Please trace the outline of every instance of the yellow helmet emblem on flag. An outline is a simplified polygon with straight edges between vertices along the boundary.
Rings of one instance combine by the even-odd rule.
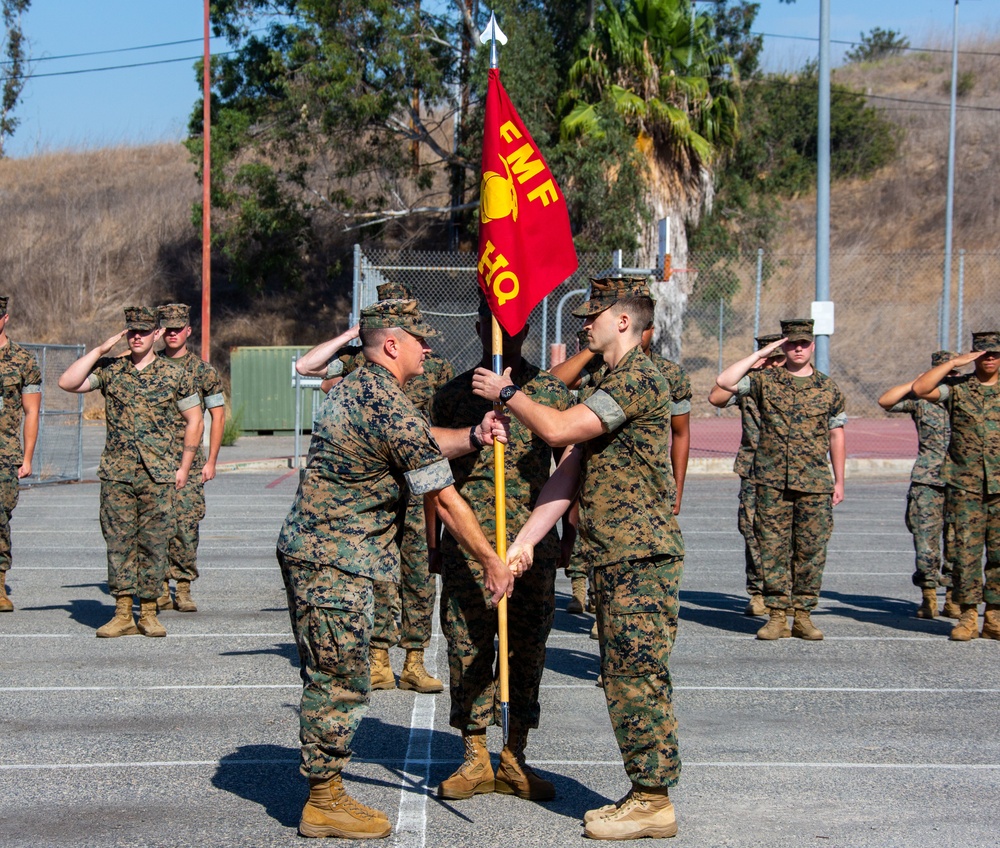
[[[506,160],[500,157],[506,171],[506,176],[494,171],[487,171],[483,173],[481,184],[481,197],[480,204],[481,222],[485,223],[509,216],[516,222],[518,214],[518,199],[511,172]]]

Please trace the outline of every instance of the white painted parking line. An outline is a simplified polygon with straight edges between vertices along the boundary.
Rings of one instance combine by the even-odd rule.
[[[962,771],[1000,771],[1000,764],[919,762],[911,763],[881,763],[805,761],[784,762],[779,761],[684,761],[684,768],[783,769],[882,770],[934,771],[939,770]],[[299,758],[276,758],[272,759],[245,759],[166,761],[132,761],[81,763],[76,762],[44,763],[0,764],[0,772],[8,771],[55,770],[77,771],[93,769],[188,768],[228,768],[248,766],[295,766]],[[549,767],[621,766],[621,759],[607,760],[532,760],[533,765]],[[354,756],[351,762],[397,768],[404,762],[400,759],[370,759]],[[453,759],[428,759],[405,761],[413,766],[423,766],[428,770],[432,767],[452,763]],[[416,795],[426,799],[428,793],[408,790],[406,796]]]

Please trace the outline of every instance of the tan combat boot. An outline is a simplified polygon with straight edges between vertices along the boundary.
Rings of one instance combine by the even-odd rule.
[[[987,639],[1000,640],[1000,605],[996,604],[986,604],[984,616],[984,621],[981,633],[981,638]]]
[[[390,662],[388,649],[369,648],[371,690],[396,689],[396,684]]]
[[[157,599],[157,604],[158,610],[165,610],[171,608],[172,602],[169,585],[169,580],[165,579],[163,582],[161,595]]]
[[[591,839],[614,840],[626,840],[646,837],[657,838],[673,837],[678,833],[675,812],[666,787],[646,787],[634,786],[632,791],[621,804],[609,812],[593,818],[585,824],[585,835]]]
[[[768,622],[761,628],[757,631],[756,638],[759,640],[776,640],[782,638],[787,638],[792,635],[787,623],[787,610],[774,608],[769,608],[768,611],[770,617]]]
[[[952,593],[952,588],[946,589],[944,603],[941,612],[941,616],[953,619],[958,619],[961,614],[960,606],[953,600]]]
[[[624,797],[613,803],[585,812],[583,819],[585,824],[590,822],[602,816],[613,812],[620,808],[624,803],[628,801],[636,787],[634,785]]]
[[[768,615],[768,610],[762,594],[753,594],[750,599],[744,611],[745,616],[758,617]]]
[[[598,623],[596,619],[590,631],[590,639],[595,640],[599,640],[599,632]]]
[[[138,632],[147,637],[165,637],[168,633],[159,621],[157,615],[157,603],[155,599],[146,600],[140,599],[140,615],[137,624]]]
[[[462,732],[465,759],[460,767],[439,785],[438,796],[447,799],[466,799],[478,794],[489,794],[494,792],[495,786],[494,774],[486,741],[485,729]]]
[[[0,571],[0,612],[8,612],[13,611],[14,607],[7,594],[5,583],[6,571]]]
[[[301,815],[298,832],[302,837],[335,837],[348,839],[381,838],[389,835],[391,826],[387,816],[380,811],[367,807],[349,796],[344,789],[341,776],[337,775],[328,779],[311,779],[309,796]]]
[[[399,681],[399,689],[410,690],[422,693],[438,693],[444,690],[442,681],[434,677],[427,672],[424,665],[424,651],[420,649],[411,649],[406,652],[404,666]]]
[[[548,801],[555,798],[555,789],[552,783],[539,777],[526,763],[524,752],[527,743],[528,729],[511,727],[507,745],[502,750],[495,780],[495,791],[500,794],[514,795],[523,799],[537,801]]]
[[[185,612],[197,612],[197,607],[191,595],[191,583],[189,580],[179,579],[176,582],[175,596],[173,604],[173,608],[178,611]]]
[[[958,623],[952,630],[949,637],[953,641],[968,641],[978,638],[979,634],[978,621],[978,604],[960,604],[960,610],[961,610]]]
[[[116,611],[114,617],[106,624],[99,628],[96,632],[97,638],[113,638],[122,636],[135,635],[139,634],[133,615],[133,598],[129,595],[123,595],[116,598]]]
[[[935,589],[925,588],[922,591],[922,602],[916,613],[916,618],[927,619],[935,619],[937,616],[937,597]]]
[[[567,605],[567,612],[571,614],[583,614],[587,601],[587,582],[586,577],[573,577],[571,582],[572,588],[572,596]]]
[[[811,619],[809,610],[797,610],[794,611],[794,621],[791,630],[791,636],[810,641],[818,641],[823,640],[824,636],[823,632],[814,626]]]

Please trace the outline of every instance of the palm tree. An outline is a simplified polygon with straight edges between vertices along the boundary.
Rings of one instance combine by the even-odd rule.
[[[561,101],[563,138],[602,134],[601,109],[610,106],[632,131],[647,166],[647,215],[640,215],[640,264],[651,263],[656,248],[655,229],[650,222],[669,215],[672,220],[670,251],[675,265],[686,260],[685,222],[696,222],[703,209],[710,208],[712,197],[712,163],[735,145],[738,137],[739,90],[733,61],[714,38],[714,23],[709,15],[695,14],[692,0],[605,0],[581,56],[569,70],[570,88]],[[674,316],[657,316],[667,354],[679,355],[679,317],[684,305],[679,303]]]

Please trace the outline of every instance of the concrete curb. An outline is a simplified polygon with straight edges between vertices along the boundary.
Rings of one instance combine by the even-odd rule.
[[[845,466],[845,472],[848,479],[852,477],[895,479],[908,479],[913,465],[913,459],[847,459]],[[229,473],[245,471],[283,469],[288,470],[294,467],[292,455],[287,456],[236,461],[217,464],[217,473]],[[694,457],[689,460],[687,472],[689,476],[734,476],[732,457]],[[305,458],[303,457],[300,464],[304,466]]]

